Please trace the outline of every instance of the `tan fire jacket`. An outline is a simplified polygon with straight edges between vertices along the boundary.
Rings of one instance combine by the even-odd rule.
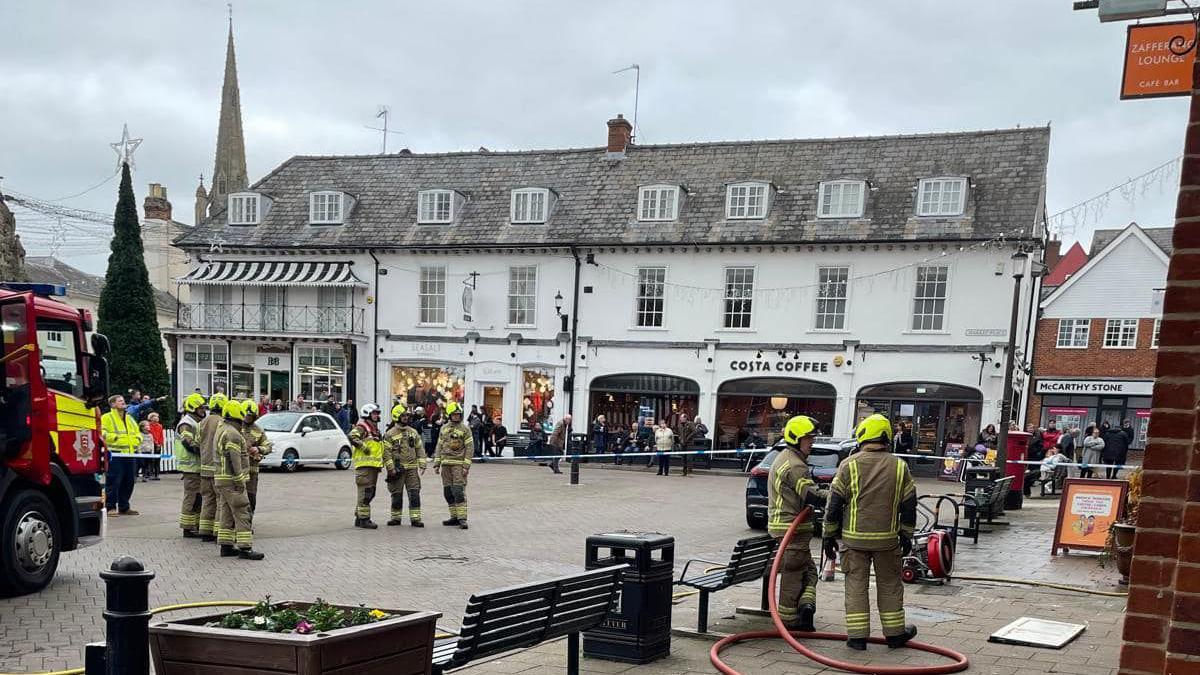
[[[870,443],[863,446],[859,452],[851,456],[840,465],[832,484],[823,527],[823,537],[840,537],[847,548],[859,550],[889,550],[899,546],[899,536],[912,537],[916,514],[916,489],[908,467],[902,460],[889,453],[885,444]]]

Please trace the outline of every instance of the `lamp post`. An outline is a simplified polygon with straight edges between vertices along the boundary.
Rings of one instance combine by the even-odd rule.
[[[567,413],[574,417],[574,397],[577,354],[576,356],[578,323],[577,310],[574,322],[570,322],[570,314],[562,311],[564,299],[559,290],[554,298],[556,314],[560,319],[561,333],[567,333],[570,323],[570,346],[569,353],[570,361],[568,373],[564,380],[564,386],[567,398]],[[577,459],[572,459],[570,466],[570,485],[579,485],[579,463]],[[576,288],[578,287],[579,261],[576,256]],[[566,429],[567,442],[569,447],[571,435],[571,428]],[[578,301],[578,294],[576,293],[576,304]]]
[[[1000,408],[1000,425],[997,443],[997,452],[996,463],[1002,474],[1006,471],[1007,449],[1009,423],[1012,416],[1012,389],[1015,355],[1016,337],[1020,300],[1021,283],[1024,275],[1028,254],[1019,249],[1012,257],[1014,270],[1012,275],[1014,280],[1012,302],[1005,358],[1005,372],[1002,388]]]

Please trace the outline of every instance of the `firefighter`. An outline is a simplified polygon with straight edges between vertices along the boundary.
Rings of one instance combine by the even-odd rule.
[[[250,515],[250,508],[246,486],[249,475],[249,458],[246,440],[243,431],[245,407],[241,401],[228,400],[223,407],[224,420],[216,433],[214,445],[217,465],[214,474],[214,488],[220,497],[220,516],[217,534],[221,557],[237,556],[242,559],[259,560],[264,559],[264,554],[254,551]]]
[[[198,423],[198,433],[200,452],[200,492],[202,501],[198,524],[198,530],[202,541],[215,542],[218,512],[217,497],[214,487],[214,477],[216,466],[215,436],[222,423],[223,407],[227,399],[223,393],[213,393],[208,400],[208,415]]]
[[[911,552],[917,505],[915,486],[907,465],[889,452],[893,436],[892,423],[884,415],[874,414],[861,421],[854,433],[860,450],[841,464],[832,483],[823,526],[823,545],[827,556],[834,557],[838,554],[837,538],[842,540],[842,566],[845,576],[845,605],[848,647],[865,651],[870,629],[869,583],[872,564],[875,570],[878,610],[884,636],[890,648],[902,647],[917,634],[916,627],[905,623],[901,574],[902,558]]]
[[[388,480],[393,479],[395,471],[391,453],[385,453],[379,427],[381,411],[378,405],[372,403],[363,405],[360,410],[360,418],[348,436],[353,448],[353,464],[355,471],[355,483],[357,487],[357,498],[355,516],[355,527],[375,530],[378,526],[371,519],[371,502],[375,497],[378,477],[381,470],[386,469]]]
[[[458,526],[464,530],[468,529],[467,519],[468,509],[465,493],[473,452],[473,436],[468,426],[463,423],[463,412],[460,404],[453,401],[447,404],[445,410],[451,421],[443,426],[440,432],[435,450],[434,469],[442,478],[444,495],[450,510],[450,518],[442,523],[446,526]]]
[[[421,481],[420,476],[426,469],[424,448],[421,436],[411,425],[411,415],[402,404],[396,404],[391,411],[392,424],[388,429],[383,438],[385,452],[391,455],[396,474],[386,481],[391,499],[390,518],[386,525],[393,526],[402,525],[404,494],[408,495],[410,524],[414,527],[424,527],[421,516],[421,503],[420,499]]]
[[[254,400],[248,399],[242,403],[244,411],[243,429],[248,448],[249,460],[249,475],[247,483],[247,493],[252,520],[256,509],[256,501],[261,459],[272,452],[272,443],[261,427],[256,424],[259,410],[258,405]]]
[[[806,506],[822,507],[828,496],[827,492],[819,491],[811,478],[807,460],[811,451],[816,431],[816,423],[812,418],[801,415],[790,418],[783,428],[782,437],[786,446],[777,456],[771,466],[768,481],[768,532],[773,538],[782,539],[797,516]],[[788,548],[784,551],[781,566],[778,609],[781,618],[790,629],[809,632],[815,631],[814,621],[818,572],[810,552],[813,524],[811,519],[798,525]]]
[[[182,473],[183,493],[179,522],[184,538],[195,538],[200,536],[199,525],[202,502],[200,483],[200,448],[198,430],[200,423],[205,419],[207,410],[205,398],[199,393],[192,393],[183,400],[183,414],[176,427],[174,450],[177,469]]]

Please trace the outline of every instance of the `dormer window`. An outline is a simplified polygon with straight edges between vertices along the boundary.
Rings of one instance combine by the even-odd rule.
[[[544,188],[522,188],[512,190],[511,207],[511,223],[543,223],[547,220],[550,200],[549,190]]]
[[[859,218],[864,214],[865,181],[837,180],[819,183],[818,218]]]
[[[758,219],[765,218],[767,212],[768,184],[760,182],[740,183],[728,186],[727,193],[727,219]]]
[[[228,196],[228,225],[256,225],[261,222],[260,195],[253,193],[236,193]]]
[[[671,221],[676,219],[678,211],[678,205],[679,187],[672,185],[654,185],[640,188],[639,193],[638,221]]]
[[[917,202],[917,216],[955,216],[962,215],[964,211],[965,197],[967,186],[967,179],[960,177],[942,177],[936,178],[923,179],[919,182]]]
[[[425,190],[418,193],[418,224],[444,224],[453,222],[455,196],[453,190],[436,189],[434,190]]]
[[[343,206],[344,196],[342,192],[324,191],[311,193],[310,198],[310,224],[340,224],[344,222],[344,210]]]

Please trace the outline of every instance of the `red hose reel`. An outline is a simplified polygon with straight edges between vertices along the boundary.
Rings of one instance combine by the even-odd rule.
[[[949,579],[953,568],[954,554],[953,538],[946,531],[934,530],[919,538],[914,544],[913,554],[905,558],[901,574],[902,580],[906,583],[942,583]]]

